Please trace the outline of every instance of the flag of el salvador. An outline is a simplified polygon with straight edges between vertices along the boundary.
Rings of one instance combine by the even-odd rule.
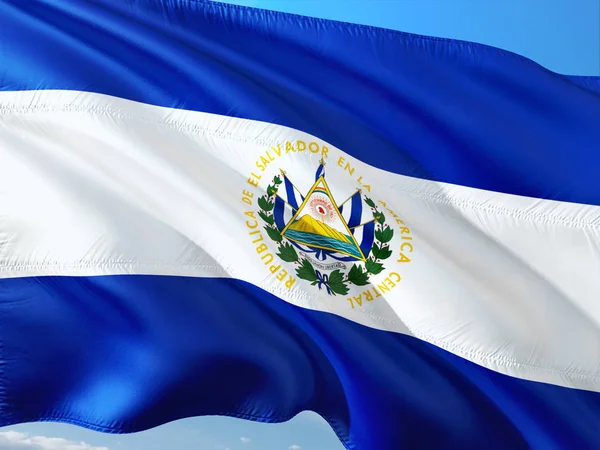
[[[557,75],[518,55],[487,46],[211,2],[184,0],[0,0],[0,425],[37,421],[63,421],[110,433],[136,432],[180,418],[214,413],[267,422],[286,421],[304,409],[322,414],[348,449],[593,449],[600,444],[600,78]]]

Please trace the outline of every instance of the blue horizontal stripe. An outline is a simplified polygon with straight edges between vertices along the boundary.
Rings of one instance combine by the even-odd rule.
[[[93,91],[157,105],[203,111],[276,123],[309,132],[372,165],[401,174],[524,196],[600,205],[600,77],[565,77],[551,72],[522,57],[492,47],[451,40],[429,38],[374,28],[201,1],[77,0],[1,0],[0,5],[0,90],[61,89]]]
[[[304,309],[285,302],[243,281],[219,279],[127,275],[123,276],[14,278],[0,280],[0,425],[37,420],[59,420],[111,432],[136,432],[181,417],[209,414],[229,415],[268,422],[286,421],[303,409],[315,410],[327,418],[348,448],[385,450],[412,449],[598,449],[600,394],[517,379],[490,371],[415,338],[368,328],[331,314]]]

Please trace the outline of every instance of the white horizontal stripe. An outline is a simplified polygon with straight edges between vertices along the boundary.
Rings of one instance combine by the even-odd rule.
[[[600,391],[600,208],[514,196],[400,176],[367,165],[303,132],[275,125],[196,112],[157,107],[96,94],[59,91],[5,92],[0,94],[0,276],[139,274],[233,277],[246,280],[296,305],[337,314],[364,325],[413,335],[491,369],[521,378]],[[248,184],[249,173],[260,173],[255,162],[271,147],[299,140],[328,146],[326,179],[336,200],[342,201],[366,183],[371,186],[370,199],[384,201],[406,224],[405,234],[382,204],[378,206],[394,229],[393,256],[384,261],[386,269],[371,282],[392,288],[371,302],[362,292],[372,288],[351,286],[350,294],[332,296],[298,277],[290,290],[284,284],[297,265],[274,260],[281,268],[273,275],[263,263],[257,250],[262,242],[273,255],[278,250],[260,225],[264,241],[253,244],[244,212],[259,210],[256,200],[280,169],[284,169],[301,192],[309,192],[322,151],[284,152],[266,167],[259,189]],[[397,262],[403,241],[414,246],[403,246],[410,262]],[[244,189],[254,195],[251,206],[242,201]],[[283,282],[276,277],[287,271]]]

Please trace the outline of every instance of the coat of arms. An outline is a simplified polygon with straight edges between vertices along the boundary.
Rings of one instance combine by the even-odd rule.
[[[332,295],[344,295],[348,293],[350,284],[364,286],[368,284],[370,275],[376,275],[384,270],[383,261],[392,255],[389,245],[394,233],[391,227],[386,224],[385,217],[373,201],[358,190],[338,204],[333,197],[325,178],[325,162],[321,160],[315,175],[315,182],[306,194],[301,192],[283,171],[272,180],[263,196],[258,199],[259,215],[264,222],[267,234],[278,246],[277,256],[284,261],[297,264],[296,275]]]

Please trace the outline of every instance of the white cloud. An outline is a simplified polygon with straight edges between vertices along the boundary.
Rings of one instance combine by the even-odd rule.
[[[250,439],[246,437],[242,437],[241,436],[240,441],[245,444],[250,442]]]
[[[294,445],[296,444],[292,445],[287,449],[290,450],[301,450],[301,447],[298,445]]]
[[[90,445],[84,442],[75,442],[60,438],[56,438],[43,436],[30,436],[27,434],[14,431],[7,431],[5,432],[0,432],[0,450],[110,450],[105,447],[99,447]]]

